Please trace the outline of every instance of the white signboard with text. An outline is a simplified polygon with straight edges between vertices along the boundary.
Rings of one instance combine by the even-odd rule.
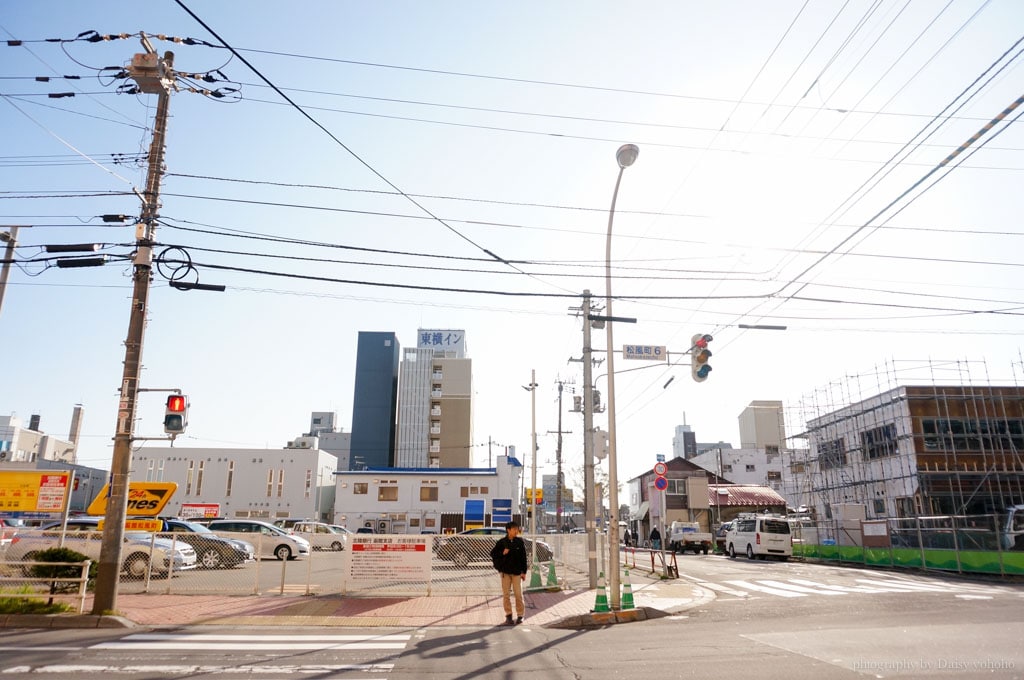
[[[665,361],[667,358],[666,346],[634,345],[623,345],[623,358],[636,360]]]
[[[417,348],[449,352],[455,352],[455,358],[466,358],[465,330],[419,329],[417,335]]]
[[[429,535],[382,535],[366,534],[349,537],[348,580],[364,585],[369,582],[386,584],[398,581],[429,581],[432,552],[430,546],[433,537]]]

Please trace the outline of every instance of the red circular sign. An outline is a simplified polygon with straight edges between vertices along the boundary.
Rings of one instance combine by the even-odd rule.
[[[662,476],[657,476],[654,483],[656,489],[663,491],[667,488],[667,479]]]
[[[655,465],[653,470],[656,475],[660,476],[664,476],[667,472],[667,464],[663,462],[657,462]]]

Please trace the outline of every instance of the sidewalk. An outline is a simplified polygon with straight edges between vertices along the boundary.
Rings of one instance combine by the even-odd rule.
[[[133,594],[118,596],[119,616],[0,616],[0,627],[159,627],[189,625],[240,626],[420,627],[435,626],[494,626],[505,620],[500,597],[484,596],[452,596],[373,598],[280,595],[246,596]],[[588,617],[598,596],[593,590],[524,593],[527,609],[525,619],[529,625],[582,627],[610,623],[606,617]],[[631,618],[654,618],[679,612],[713,599],[713,593],[686,581],[649,579],[634,571],[632,587],[638,615]],[[87,599],[86,612],[92,604]]]

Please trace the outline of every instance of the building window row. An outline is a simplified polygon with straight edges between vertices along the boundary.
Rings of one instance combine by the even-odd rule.
[[[938,419],[934,418],[922,418],[921,423],[925,450],[931,451],[936,450],[982,451],[989,450],[1024,450],[1024,419],[1016,418],[995,418],[991,419],[959,418]]]
[[[898,453],[896,426],[891,423],[861,433],[861,442],[865,457],[870,460],[894,455]]]

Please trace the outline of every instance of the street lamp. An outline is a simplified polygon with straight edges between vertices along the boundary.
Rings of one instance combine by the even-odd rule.
[[[613,336],[613,322],[609,319],[606,323],[608,374],[608,450],[609,472],[609,499],[611,519],[608,526],[609,560],[609,576],[608,583],[611,609],[616,610],[620,608],[619,571],[619,521],[617,467],[614,362],[615,354]],[[611,263],[612,229],[618,191],[624,170],[633,164],[637,158],[639,150],[635,144],[625,144],[616,151],[616,159],[620,169],[616,181],[609,213],[606,246],[606,289],[605,314],[612,318]]]

